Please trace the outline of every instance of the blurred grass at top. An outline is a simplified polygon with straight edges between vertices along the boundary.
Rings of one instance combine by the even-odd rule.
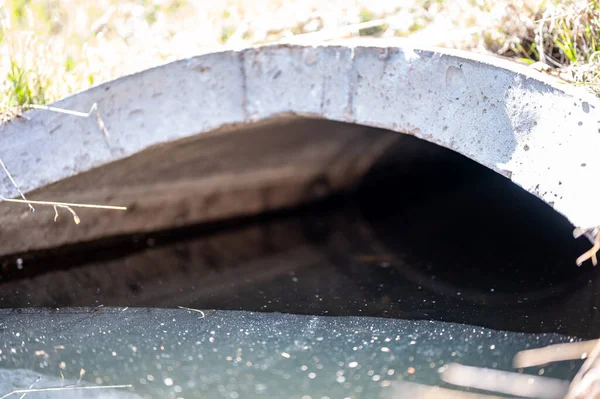
[[[41,104],[50,102],[104,81],[170,61],[220,49],[275,41],[317,31],[330,32],[329,38],[342,38],[352,36],[403,37],[415,44],[451,47],[498,54],[526,63],[535,63],[569,81],[597,89],[600,82],[600,0],[506,0],[502,1],[480,0],[230,0],[217,1],[147,0],[127,1],[103,0],[0,0],[0,110],[26,104]],[[359,23],[380,20],[365,29],[342,29]]]

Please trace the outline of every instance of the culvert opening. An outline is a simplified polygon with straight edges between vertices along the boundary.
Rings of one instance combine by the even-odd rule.
[[[595,315],[596,293],[592,268],[575,266],[572,261],[586,249],[586,242],[572,240],[572,226],[547,205],[499,175],[457,153],[416,138],[376,128],[305,118],[287,118],[244,128],[239,128],[160,146],[48,187],[41,195],[92,191],[91,195],[111,191],[123,197],[146,196],[152,200],[132,205],[134,215],[143,208],[140,218],[151,218],[144,231],[101,236],[90,240],[4,256],[0,284],[0,307],[36,306],[176,306],[331,315],[379,316],[452,321],[514,331],[553,332],[589,337],[600,322]],[[172,223],[165,227],[152,222],[151,213]],[[59,231],[73,227],[66,223],[50,227]]]
[[[572,226],[543,202],[488,169],[456,153],[413,137],[375,128],[304,118],[290,118],[201,136],[160,146],[44,188],[33,195],[57,197],[68,194],[99,198],[113,196],[127,201],[132,213],[124,215],[81,213],[86,228],[76,237],[68,220],[38,232],[38,239],[49,244],[21,252],[6,235],[0,280],[0,307],[7,308],[43,307],[47,308],[84,307],[76,311],[25,311],[22,322],[14,318],[2,338],[9,346],[17,329],[29,352],[36,352],[36,334],[57,335],[77,343],[65,359],[98,347],[148,347],[143,326],[152,318],[170,326],[153,338],[170,344],[184,330],[208,329],[200,342],[210,345],[214,331],[233,340],[218,349],[252,347],[243,331],[268,334],[260,349],[280,360],[292,345],[317,347],[319,342],[335,342],[337,328],[351,347],[370,348],[369,337],[379,336],[387,352],[397,344],[404,356],[369,366],[400,370],[410,381],[410,370],[428,370],[415,381],[438,384],[437,368],[453,360],[456,353],[471,361],[482,355],[483,367],[493,363],[509,369],[511,354],[535,342],[539,345],[568,341],[570,336],[593,338],[600,325],[596,276],[589,264],[577,269],[573,260],[588,248],[588,242],[572,239]],[[100,376],[118,383],[145,373],[144,367],[123,372],[112,363],[110,353],[88,353]],[[228,374],[219,357],[194,348],[166,347],[173,359],[203,355],[214,364],[213,376]],[[337,372],[336,358],[347,365],[368,361],[353,349],[346,354],[330,348],[323,368]],[[577,370],[576,361],[545,368],[546,375],[570,379]],[[90,331],[118,331],[130,337],[118,344],[91,338]],[[219,391],[216,384],[188,387],[191,396]],[[470,353],[468,345],[489,348],[504,344],[503,352]],[[432,344],[429,355],[407,350],[415,342]],[[135,310],[139,307],[203,309],[176,314],[173,310]],[[175,368],[181,381],[188,381],[199,365],[187,370]],[[46,317],[48,326],[26,331],[29,322]],[[10,355],[14,367],[27,363],[26,353]],[[140,389],[156,394],[167,388],[149,385]],[[287,382],[278,392],[301,388]],[[357,319],[330,319],[323,316],[353,316]],[[282,333],[297,343],[277,341]],[[533,333],[529,337],[500,331]],[[296,375],[299,363],[285,373]],[[257,312],[229,314],[228,310]],[[53,216],[39,212],[37,218]]]

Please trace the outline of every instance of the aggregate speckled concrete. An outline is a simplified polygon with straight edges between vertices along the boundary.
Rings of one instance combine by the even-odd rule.
[[[255,122],[283,115],[308,116],[378,127],[409,134],[452,149],[502,174],[549,204],[578,227],[589,228],[600,225],[599,186],[596,182],[600,173],[600,101],[585,90],[555,83],[541,74],[516,64],[449,50],[423,50],[357,45],[303,46],[276,45],[204,55],[175,62],[111,81],[59,101],[53,106],[85,112],[96,102],[110,136],[109,140],[104,139],[95,117],[83,118],[41,110],[26,112],[27,119],[19,118],[0,126],[0,156],[26,193],[89,170],[130,156],[152,146],[205,133],[226,126]],[[0,193],[8,198],[17,194],[7,177],[0,178]]]

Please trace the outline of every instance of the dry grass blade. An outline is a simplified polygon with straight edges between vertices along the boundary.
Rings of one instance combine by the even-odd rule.
[[[33,382],[29,385],[28,389],[33,389],[33,386],[43,378],[41,376],[37,376],[39,377]],[[19,398],[19,399],[23,399],[27,394],[27,392],[24,392]]]
[[[12,395],[19,394],[27,393],[44,392],[54,392],[67,391],[80,390],[119,389],[126,389],[134,387],[130,383],[125,385],[120,385],[98,386],[74,386],[58,387],[38,388],[15,390],[10,392],[0,397],[0,399],[4,399]]]
[[[55,213],[54,221],[58,220],[58,212],[57,207],[63,208],[70,212],[73,217],[75,223],[80,224],[81,220],[77,213],[71,207],[87,208],[98,209],[115,210],[119,210],[124,211],[128,209],[123,206],[98,205],[94,204],[68,203],[61,202],[43,201],[33,201],[27,200],[11,199],[0,196],[0,200],[7,202],[18,203],[25,203],[29,205],[34,204],[52,206],[54,207]]]
[[[199,313],[201,314],[201,318],[203,318],[205,317],[205,313],[201,310],[187,307],[182,306],[178,306],[179,309],[186,310],[192,312]]]
[[[60,113],[86,118],[90,117],[95,111],[97,119],[97,122],[105,138],[108,139],[111,137],[100,115],[97,105],[97,103],[93,103],[90,109],[87,113],[66,109],[43,105],[30,104],[23,106],[26,108],[45,110]]]
[[[0,165],[11,182],[22,198],[28,205],[30,209],[31,213],[35,211],[35,209],[27,200],[24,194],[8,170],[1,158],[0,159]],[[4,199],[5,198],[1,197],[0,198]]]
[[[65,207],[70,207],[91,208],[96,209],[119,210],[127,210],[127,207],[121,206],[99,205],[92,204],[72,203],[59,202],[47,201],[23,200],[15,199],[10,199],[0,196],[0,199],[7,202],[22,203],[30,203],[34,204],[54,206]]]

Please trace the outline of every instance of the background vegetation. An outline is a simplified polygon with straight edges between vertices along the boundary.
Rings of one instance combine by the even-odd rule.
[[[600,0],[506,0],[502,1],[476,0],[229,0],[214,1],[148,0],[127,1],[103,0],[0,0],[0,109],[6,120],[14,109],[27,104],[44,104],[110,79],[181,58],[221,49],[291,39],[310,32],[326,33],[310,40],[337,39],[356,36],[401,37],[412,43],[450,47],[497,54],[554,74],[565,80],[600,92]]]

